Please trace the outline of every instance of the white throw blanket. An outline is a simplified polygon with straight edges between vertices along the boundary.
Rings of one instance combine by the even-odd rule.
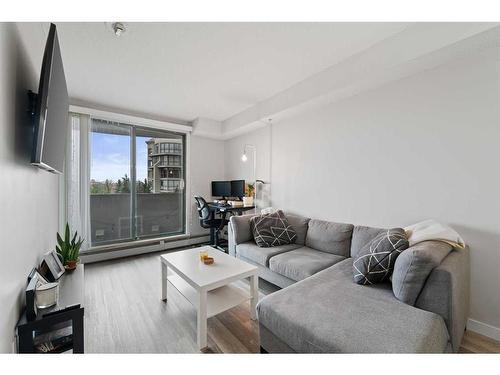
[[[408,238],[410,246],[420,242],[432,240],[445,242],[455,247],[464,248],[465,244],[462,238],[455,230],[432,219],[430,219],[404,228]]]

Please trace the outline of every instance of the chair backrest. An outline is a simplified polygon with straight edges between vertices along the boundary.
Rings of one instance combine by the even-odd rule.
[[[198,214],[199,216],[200,222],[203,221],[208,220],[210,216],[210,211],[207,203],[203,197],[199,196],[194,196],[196,202]]]

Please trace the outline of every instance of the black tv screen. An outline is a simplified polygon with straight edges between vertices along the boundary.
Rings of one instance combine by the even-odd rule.
[[[45,48],[43,59],[38,92],[34,117],[34,143],[32,152],[31,163],[39,167],[54,173],[62,173],[64,164],[65,148],[68,125],[69,102],[66,82],[60,50],[56,28],[55,24],[51,24],[48,37]]]

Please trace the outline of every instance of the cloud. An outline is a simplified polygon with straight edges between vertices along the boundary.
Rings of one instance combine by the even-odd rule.
[[[121,178],[126,174],[130,176],[130,137],[98,133],[92,133],[91,178],[99,181],[103,181],[107,179],[111,179],[115,181]],[[147,145],[142,142],[137,142],[136,157],[136,166],[137,180],[144,180],[147,176]]]

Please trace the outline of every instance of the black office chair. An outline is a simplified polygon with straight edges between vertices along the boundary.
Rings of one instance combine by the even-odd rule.
[[[200,222],[200,226],[204,228],[210,229],[210,245],[221,250],[225,251],[225,249],[221,247],[222,243],[220,239],[220,233],[223,229],[228,223],[228,220],[225,219],[225,216],[221,218],[215,218],[213,214],[211,213],[207,203],[203,197],[199,196],[194,196],[195,199]]]

